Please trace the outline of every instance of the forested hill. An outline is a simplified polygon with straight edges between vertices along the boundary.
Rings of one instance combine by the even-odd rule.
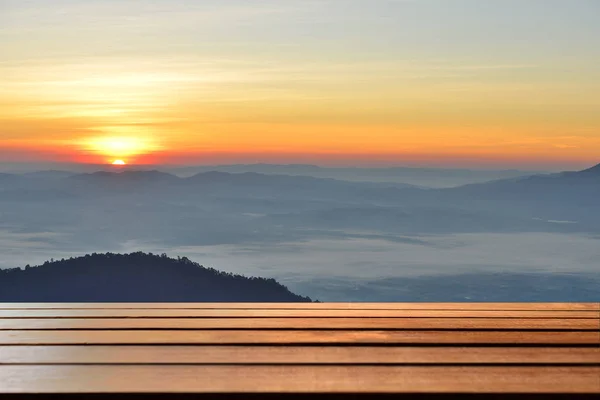
[[[117,254],[95,254],[63,260],[46,262],[40,266],[0,270],[0,302],[311,302],[309,298],[294,294],[285,287],[273,279],[241,276],[206,268],[186,258],[170,258],[165,255],[156,255],[139,252],[125,255]]]

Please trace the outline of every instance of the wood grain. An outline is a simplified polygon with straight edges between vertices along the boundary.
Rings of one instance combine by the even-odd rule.
[[[76,303],[2,303],[0,307],[0,397],[9,394],[37,395],[88,394],[98,395],[157,394],[263,393],[294,394],[476,393],[600,394],[600,303],[208,303]]]
[[[89,319],[81,318],[35,319],[31,318],[21,319],[0,319],[0,330],[52,330],[61,329],[65,330],[82,329],[90,330],[157,329],[185,330],[200,329],[333,329],[377,330],[382,329],[409,330],[422,329],[448,329],[457,330],[472,329],[519,330],[581,330],[596,331],[600,330],[600,319],[591,319],[491,318],[461,318],[447,319],[425,318],[145,318],[138,317],[134,318],[105,318]]]
[[[444,367],[422,366],[201,366],[146,366],[108,365],[78,366],[54,365],[50,366],[0,366],[0,378],[3,393],[163,393],[167,392],[176,393],[271,393],[318,393],[323,392],[338,393],[342,392],[361,393],[404,393],[411,392],[444,393],[495,393],[500,392],[523,393],[581,393],[600,392],[600,367],[495,367],[448,366]]]
[[[539,331],[388,331],[322,330],[305,331],[289,330],[266,331],[262,330],[210,330],[188,331],[151,330],[129,331],[86,331],[64,330],[62,331],[0,331],[0,345],[50,345],[59,344],[68,345],[109,344],[117,345],[126,344],[184,344],[285,344],[289,345],[304,344],[383,344],[387,345],[404,344],[502,344],[518,345],[523,344],[559,345],[598,345],[600,341],[600,333],[592,331],[583,332],[575,331],[553,332]]]
[[[217,345],[197,346],[89,346],[0,346],[0,364],[404,364],[581,364],[594,364],[600,367],[600,348],[585,348],[493,347],[421,347],[417,346],[397,347],[349,346],[298,346],[294,347],[280,346],[221,346]]]

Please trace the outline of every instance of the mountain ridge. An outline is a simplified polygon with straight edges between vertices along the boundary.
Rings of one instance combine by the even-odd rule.
[[[579,171],[578,172],[582,174],[597,174],[600,178],[600,163],[596,165],[586,169]]]
[[[209,184],[222,183],[250,185],[255,184],[281,184],[290,185],[307,184],[334,185],[350,187],[361,186],[382,188],[387,187],[402,188],[419,188],[415,185],[398,183],[363,182],[345,181],[347,180],[302,175],[268,174],[253,172],[242,172],[236,173],[217,171],[201,172],[188,177],[182,177],[169,173],[156,170],[127,170],[119,172],[105,171],[77,174],[64,178],[63,182],[95,183],[100,182],[105,183],[118,182],[123,183],[127,182],[134,183],[170,183],[183,185],[188,184]]]
[[[205,267],[184,257],[170,258],[166,254],[158,255],[150,253],[136,252],[127,254],[96,253],[74,258],[48,261],[38,266],[0,270],[0,301],[9,302],[311,302],[311,299],[293,293],[287,288],[273,279],[250,277],[228,273]]]

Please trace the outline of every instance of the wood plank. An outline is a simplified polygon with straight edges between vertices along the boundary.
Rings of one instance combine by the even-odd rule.
[[[49,366],[0,366],[1,393],[257,393],[287,392],[296,393],[351,392],[356,393],[445,393],[600,393],[600,367],[502,367],[448,366],[444,367],[424,366],[164,366],[117,366],[111,365],[77,366],[53,365]]]
[[[512,330],[587,330],[599,332],[600,328],[600,319],[582,319],[496,318],[449,318],[445,319],[425,318],[98,318],[94,319],[76,318],[38,318],[13,319],[0,319],[0,330],[31,330],[80,329],[88,330],[101,329],[170,329],[174,330],[193,329],[346,329],[367,330],[390,329],[479,329]]]
[[[352,347],[336,346],[300,346],[296,347],[276,346],[89,346],[0,346],[0,364],[203,364],[381,364],[471,364],[475,363],[514,364],[520,363],[537,364],[595,364],[600,366],[600,347],[595,348],[483,347],[383,347],[361,346]]]
[[[537,302],[525,303],[474,303],[470,302],[452,303],[365,303],[332,302],[328,303],[0,303],[0,309],[8,310],[13,309],[255,309],[307,309],[311,310],[320,309],[330,310],[334,309],[383,310],[491,310],[495,311],[510,310],[591,310],[600,311],[600,302],[586,303],[541,303]]]
[[[164,331],[158,330],[116,331],[87,331],[66,330],[62,331],[0,331],[0,345],[56,345],[111,344],[115,345],[130,344],[138,345],[163,344],[285,344],[289,345],[304,344],[383,344],[387,345],[398,344],[504,344],[515,345],[522,344],[567,345],[588,345],[597,346],[600,340],[599,332],[589,331],[582,332],[574,331],[554,332],[532,331],[369,331],[338,330],[322,331],[317,330],[311,331],[283,330],[270,331],[252,330],[245,331],[235,330]]]
[[[347,310],[305,309],[259,309],[255,310],[249,309],[23,309],[21,310],[0,310],[0,319],[5,318],[211,318],[215,317],[224,318],[232,317],[237,318],[316,317],[339,318],[397,318],[491,318],[584,318],[600,320],[600,312],[590,310],[578,311],[532,310],[432,310],[369,310],[351,309]]]

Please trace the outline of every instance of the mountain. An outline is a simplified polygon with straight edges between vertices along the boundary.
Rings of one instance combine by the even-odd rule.
[[[594,166],[584,170],[580,171],[568,172],[564,172],[560,175],[566,178],[584,180],[594,180],[600,184],[600,164]]]
[[[0,173],[0,191],[6,191],[16,189],[20,189],[29,186],[29,181],[22,176],[15,174],[4,173]]]
[[[172,183],[204,185],[221,184],[252,186],[270,186],[275,185],[296,187],[301,186],[308,186],[329,187],[333,185],[350,188],[363,187],[370,187],[381,188],[385,187],[406,188],[414,188],[414,185],[389,183],[353,182],[328,178],[317,178],[310,176],[275,174],[267,174],[252,172],[235,173],[216,171],[210,171],[198,173],[189,177],[182,178],[172,174],[154,170],[147,171],[141,170],[129,170],[121,172],[98,171],[93,173],[72,174],[65,177],[67,182],[75,182],[86,183],[95,185],[115,182],[131,184]]]
[[[591,200],[595,202],[600,194],[600,164],[591,168],[580,171],[571,171],[501,180],[492,181],[484,183],[464,185],[456,188],[445,189],[440,192],[450,196],[456,194],[481,199],[494,199],[545,202],[561,202],[566,205],[570,202],[578,202],[582,200]]]
[[[444,204],[450,206],[462,205],[467,206],[472,210],[505,210],[516,216],[524,216],[552,221],[578,222],[580,226],[587,225],[589,229],[597,230],[600,223],[600,215],[597,211],[597,206],[600,195],[600,166],[596,166],[582,171],[572,171],[491,181],[485,183],[471,184],[453,188],[431,190],[426,193],[410,193],[404,198],[422,204]]]
[[[317,178],[306,176],[272,175],[253,173],[230,173],[215,171],[204,172],[185,178],[154,170],[149,171],[128,170],[121,172],[112,172],[104,171],[86,174],[78,174],[57,180],[49,179],[43,188],[56,191],[56,196],[63,195],[84,198],[98,198],[131,195],[143,196],[146,201],[152,198],[173,201],[196,201],[219,198],[225,201],[242,199],[283,200],[305,201],[309,200],[320,201],[326,199],[342,200],[367,195],[372,191],[415,188],[410,185],[390,183],[353,182],[324,178]],[[28,192],[21,192],[10,195],[16,198],[26,199]],[[11,185],[4,185],[5,189]]]
[[[118,182],[119,183],[133,184],[140,183],[157,183],[172,182],[180,180],[177,176],[155,170],[149,171],[132,171],[114,172],[100,171],[92,173],[78,174],[67,177],[67,179],[73,182],[78,182],[94,184],[102,184]]]
[[[600,178],[600,164],[597,164],[597,165],[582,171],[580,171],[580,174],[595,176]]]
[[[46,179],[50,180],[53,179],[61,179],[69,177],[75,175],[75,173],[67,171],[57,170],[46,170],[42,171],[38,171],[23,173],[22,176],[31,179],[37,179],[41,180]]]
[[[273,279],[250,277],[221,272],[211,268],[206,268],[186,258],[172,258],[139,252],[124,255],[108,253],[104,254],[95,254],[64,260],[47,262],[40,266],[0,270],[0,302],[311,302],[309,298],[294,294]]]
[[[510,178],[535,174],[541,172],[533,171],[509,170],[482,170],[404,167],[325,167],[313,165],[297,164],[235,164],[227,165],[176,167],[168,168],[168,171],[182,177],[205,172],[214,171],[233,173],[245,173],[250,172],[269,175],[308,176],[318,178],[327,178],[358,182],[401,183],[418,186],[435,187],[450,187],[472,183],[479,183],[497,179]]]
[[[280,189],[309,189],[313,190],[366,189],[373,188],[377,189],[390,187],[403,189],[416,187],[413,185],[394,183],[358,182],[341,180],[329,178],[316,178],[311,176],[297,175],[267,174],[253,172],[237,173],[230,173],[215,171],[210,171],[197,174],[187,178],[183,178],[184,181],[199,184],[229,184],[238,186],[267,187],[276,187]]]
[[[12,183],[20,179],[19,178],[17,175],[5,173],[0,173],[0,184],[4,183],[7,184]]]
[[[48,179],[31,179],[19,174],[0,177],[0,214],[0,269],[93,251],[125,252],[156,249],[175,254],[195,255],[238,272],[241,265],[258,277],[265,270],[277,271],[277,279],[295,292],[321,299],[360,300],[382,300],[369,288],[361,298],[353,294],[362,277],[392,277],[435,270],[450,274],[463,269],[498,271],[518,270],[528,273],[543,266],[550,271],[597,271],[597,244],[600,237],[600,214],[597,206],[600,195],[598,166],[586,170],[508,179],[447,189],[413,188],[394,183],[342,181],[328,178],[251,173],[206,172],[185,178],[157,171],[104,172],[62,177],[50,172]],[[105,257],[89,266],[83,261],[75,262],[85,273],[70,265],[63,274],[59,264],[0,274],[0,299],[44,300],[100,299],[114,288],[116,300],[142,299],[155,300],[203,300],[202,295],[237,295],[237,288],[211,292],[217,284],[198,286],[197,269],[176,264],[157,272],[152,261],[144,260],[113,272],[116,256]],[[350,290],[335,284],[309,291],[301,282],[324,280],[327,276],[348,278]],[[374,283],[377,293],[383,293],[391,282],[383,282]],[[276,287],[276,282],[258,291],[263,295]],[[401,298],[396,291],[385,299]],[[253,283],[246,293],[255,293]],[[485,296],[487,286],[479,287]]]

